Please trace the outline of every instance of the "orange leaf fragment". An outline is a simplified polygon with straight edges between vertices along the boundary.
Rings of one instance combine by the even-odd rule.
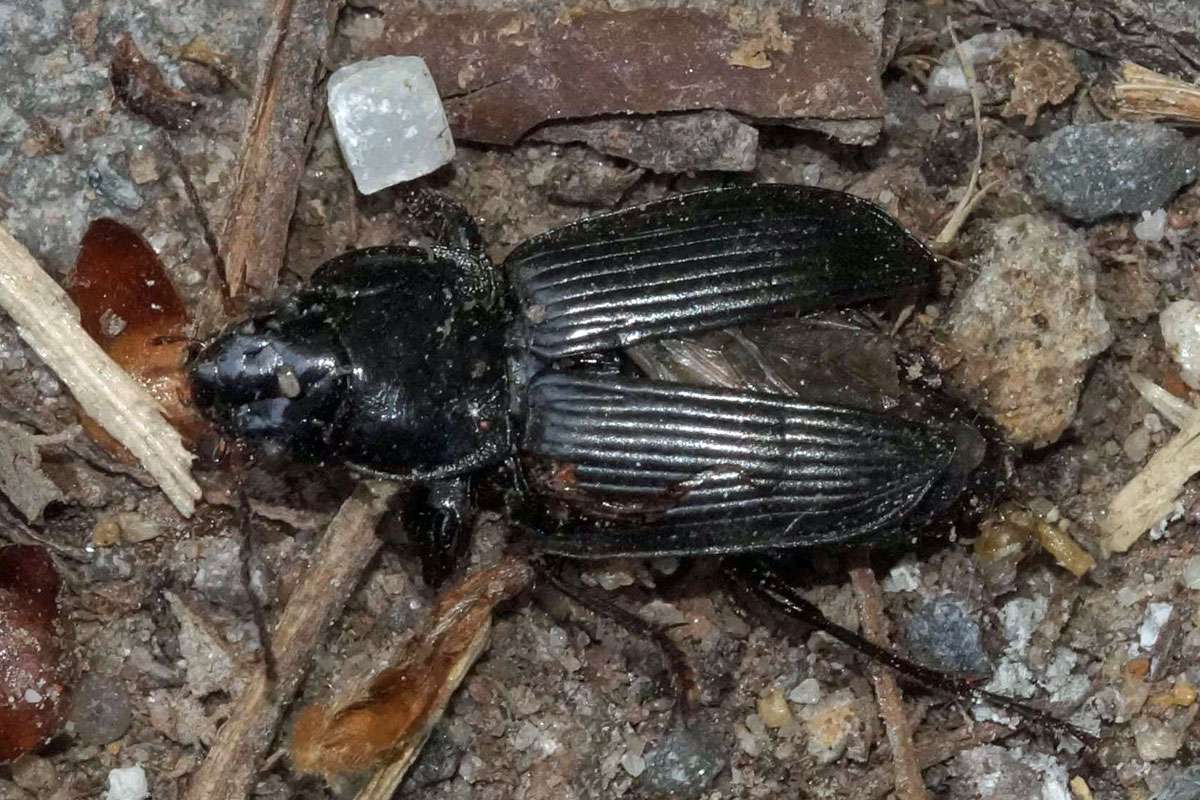
[[[326,704],[305,707],[297,717],[291,746],[294,764],[299,771],[330,776],[358,773],[383,766],[399,780],[442,715],[448,701],[486,645],[494,606],[522,590],[532,580],[532,567],[519,559],[507,558],[488,568],[469,574],[442,594],[433,610],[427,628],[400,662],[382,671],[362,687]]]

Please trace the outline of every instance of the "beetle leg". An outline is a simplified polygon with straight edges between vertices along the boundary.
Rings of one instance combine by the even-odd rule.
[[[818,629],[875,661],[886,666],[928,688],[971,701],[985,701],[1018,715],[1042,727],[1075,737],[1091,748],[1100,743],[1096,737],[1067,722],[1038,709],[1015,700],[980,688],[981,679],[948,674],[919,665],[829,620],[820,609],[805,599],[796,588],[783,578],[777,568],[778,562],[767,557],[749,556],[734,561],[732,573],[738,581],[784,613]]]
[[[409,499],[410,536],[420,556],[423,578],[427,585],[437,588],[453,572],[465,550],[469,539],[469,529],[473,516],[473,486],[468,478],[460,477],[431,482],[421,487],[415,487]]]
[[[677,698],[674,714],[686,721],[696,709],[699,701],[699,689],[696,674],[683,650],[667,635],[663,627],[649,622],[588,588],[565,580],[553,569],[541,568],[539,572],[553,588],[577,603],[599,615],[608,617],[634,634],[651,638],[661,651],[668,672],[671,677],[672,689]]]

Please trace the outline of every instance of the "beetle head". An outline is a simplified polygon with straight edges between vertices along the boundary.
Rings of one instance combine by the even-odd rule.
[[[345,358],[319,307],[300,314],[292,303],[274,314],[249,320],[217,336],[200,350],[189,365],[189,376],[195,403],[233,436],[257,443],[268,452],[285,452],[311,460],[322,460],[328,452],[344,390]]]

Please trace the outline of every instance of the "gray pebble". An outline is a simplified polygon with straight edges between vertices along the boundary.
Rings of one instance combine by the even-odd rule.
[[[405,787],[410,790],[446,781],[453,777],[457,773],[463,753],[462,749],[447,734],[442,726],[434,728],[404,783]],[[404,795],[403,791],[398,795]]]
[[[1035,190],[1051,205],[1072,218],[1090,222],[1113,214],[1152,211],[1166,205],[1177,190],[1197,178],[1197,153],[1181,133],[1166,127],[1147,123],[1103,122],[1065,127],[1028,147],[1027,172]]]
[[[107,156],[101,154],[93,163],[87,174],[89,185],[99,194],[117,207],[131,211],[139,210],[144,204],[143,197],[133,182],[112,167]]]
[[[991,670],[982,646],[981,631],[978,624],[970,615],[962,602],[951,597],[942,597],[923,604],[915,613],[906,628],[905,635],[908,650],[912,657],[931,668],[951,672],[974,674],[985,674]]]
[[[76,738],[83,745],[103,746],[122,737],[131,725],[132,713],[129,699],[120,681],[112,676],[92,672],[85,675],[77,685],[72,701],[70,720],[73,724]]]
[[[1200,800],[1200,765],[1194,765],[1174,775],[1170,782],[1161,790],[1153,796],[1152,800]]]
[[[645,769],[641,776],[642,785],[651,791],[675,797],[697,797],[705,790],[724,766],[724,760],[718,747],[706,737],[695,731],[684,728],[674,728],[645,758]]]

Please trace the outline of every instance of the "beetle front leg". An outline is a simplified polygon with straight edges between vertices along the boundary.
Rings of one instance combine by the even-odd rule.
[[[466,476],[429,482],[414,489],[409,498],[406,517],[410,522],[410,538],[420,556],[423,579],[428,586],[436,588],[448,578],[460,561],[469,539],[469,531],[473,518],[473,485]]]

